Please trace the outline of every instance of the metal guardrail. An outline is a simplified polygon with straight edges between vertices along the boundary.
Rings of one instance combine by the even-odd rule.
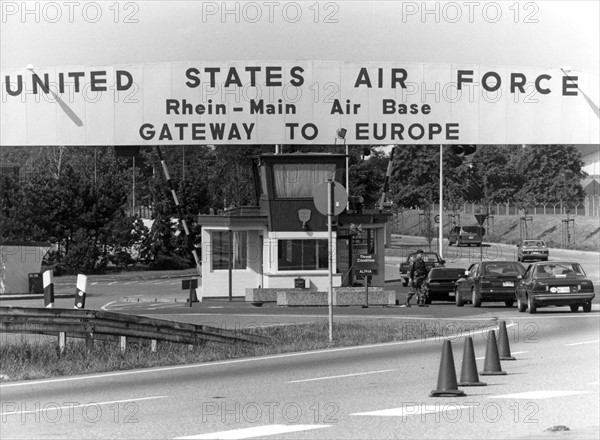
[[[256,344],[266,344],[270,342],[269,338],[242,332],[201,325],[164,320],[139,316],[108,312],[100,310],[86,310],[47,308],[0,307],[0,333],[18,333],[56,335],[64,342],[65,336],[89,339],[93,338],[100,339],[127,338],[126,337],[190,344],[199,344],[207,342],[214,342],[231,344],[241,342]],[[122,349],[125,344],[122,339]]]

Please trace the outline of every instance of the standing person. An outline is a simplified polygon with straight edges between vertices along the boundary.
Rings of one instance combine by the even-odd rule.
[[[410,286],[408,296],[406,300],[406,307],[410,307],[410,301],[415,294],[415,289],[417,294],[418,306],[425,306],[425,299],[423,293],[423,284],[427,276],[428,272],[423,256],[423,250],[417,250],[415,259],[410,263],[409,270],[409,284]]]

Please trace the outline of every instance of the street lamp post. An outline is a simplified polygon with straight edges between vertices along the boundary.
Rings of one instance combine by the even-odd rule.
[[[440,154],[439,171],[439,224],[438,247],[438,253],[442,259],[443,257],[443,146],[441,143],[439,149]]]

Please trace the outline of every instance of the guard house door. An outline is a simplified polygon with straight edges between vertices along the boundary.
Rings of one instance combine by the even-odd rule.
[[[358,254],[372,254],[376,253],[375,245],[376,241],[376,230],[367,228],[351,232],[348,228],[339,228],[338,233],[336,246],[337,254],[337,265],[338,269],[343,275],[342,286],[352,286],[357,284],[364,285],[364,277],[356,275],[352,266]]]

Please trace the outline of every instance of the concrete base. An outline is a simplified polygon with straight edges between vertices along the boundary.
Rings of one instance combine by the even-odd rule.
[[[257,303],[275,302],[279,306],[328,306],[328,292],[292,288],[286,289],[277,289],[270,288],[266,289],[246,289],[246,302]],[[381,287],[369,287],[368,296],[368,304],[365,300],[365,287],[335,287],[333,293],[333,306],[361,306],[365,305],[374,306],[390,306],[395,305],[395,292],[391,290],[385,290]]]

